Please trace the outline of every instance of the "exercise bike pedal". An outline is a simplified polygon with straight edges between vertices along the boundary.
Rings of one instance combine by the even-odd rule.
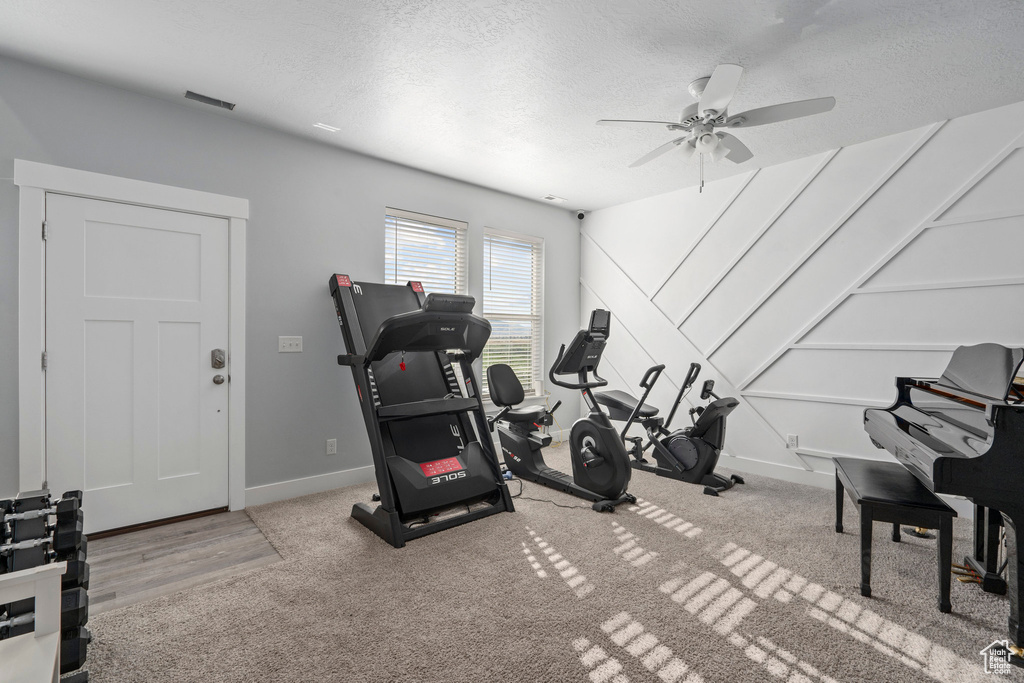
[[[718,489],[710,486],[705,486],[703,492],[706,495],[718,497],[719,493]]]
[[[733,475],[730,475],[730,479],[734,482],[738,484],[745,484],[745,483],[744,479],[740,476],[735,474],[731,474]]]

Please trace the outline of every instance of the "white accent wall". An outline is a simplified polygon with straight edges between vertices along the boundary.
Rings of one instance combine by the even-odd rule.
[[[863,409],[893,403],[895,376],[939,376],[955,346],[985,342],[1024,346],[1024,151],[1024,102],[936,124],[709,183],[700,194],[694,187],[598,211],[586,216],[581,243],[581,321],[596,307],[610,308],[614,322],[602,369],[614,387],[638,394],[637,383],[648,366],[664,362],[668,369],[649,401],[666,412],[692,360],[704,369],[689,398],[699,404],[700,380],[715,378],[717,394],[739,396],[742,404],[729,419],[723,466],[832,487],[832,456],[888,459],[888,453],[873,448],[862,426]],[[787,448],[788,434],[799,435],[799,448]],[[689,424],[684,411],[676,426]]]

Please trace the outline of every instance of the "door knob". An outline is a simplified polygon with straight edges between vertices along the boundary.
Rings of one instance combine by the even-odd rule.
[[[220,369],[225,367],[226,359],[226,354],[224,349],[215,349],[211,351],[211,366],[215,369]]]
[[[223,384],[226,378],[222,375],[218,374],[213,377],[213,382],[218,385]]]

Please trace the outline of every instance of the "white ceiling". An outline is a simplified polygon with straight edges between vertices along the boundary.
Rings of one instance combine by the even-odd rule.
[[[0,53],[212,111],[181,98],[186,89],[237,103],[236,111],[224,115],[277,128],[384,159],[534,199],[550,193],[568,199],[567,209],[596,209],[696,184],[697,161],[670,154],[634,170],[627,165],[673,135],[661,128],[634,130],[594,126],[598,118],[676,119],[690,99],[685,86],[726,61],[746,68],[730,113],[780,102],[833,95],[838,103],[832,113],[737,132],[756,156],[745,164],[706,163],[706,178],[714,179],[1024,99],[1024,8],[1020,0],[453,0],[49,0],[0,0]],[[334,134],[312,128],[317,121],[340,127]]]

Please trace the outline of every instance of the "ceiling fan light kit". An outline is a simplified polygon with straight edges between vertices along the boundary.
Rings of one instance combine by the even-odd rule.
[[[656,148],[630,165],[636,167],[645,164],[675,148],[680,148],[688,157],[695,152],[700,155],[700,169],[699,192],[703,187],[703,158],[706,154],[713,161],[727,159],[735,163],[743,163],[754,155],[737,137],[724,132],[716,132],[715,128],[744,128],[789,120],[830,111],[836,105],[833,97],[817,98],[768,106],[728,116],[728,107],[737,89],[744,68],[734,64],[720,64],[710,77],[699,78],[690,83],[687,89],[696,102],[686,107],[681,113],[679,122],[640,120],[599,120],[596,124],[610,126],[662,125],[672,132],[685,131],[686,135],[672,140]]]

